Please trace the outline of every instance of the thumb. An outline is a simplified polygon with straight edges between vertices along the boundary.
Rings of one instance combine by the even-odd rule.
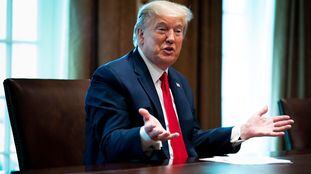
[[[143,108],[141,108],[138,110],[139,114],[143,116],[145,121],[149,120],[150,118],[150,113],[148,112],[149,111]]]
[[[258,110],[258,115],[262,116],[263,115],[268,112],[268,108],[269,107],[265,106],[259,111]]]

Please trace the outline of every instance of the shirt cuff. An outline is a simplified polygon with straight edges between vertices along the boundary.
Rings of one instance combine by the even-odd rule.
[[[232,129],[230,142],[234,145],[232,146],[236,146],[239,145],[243,142],[245,141],[240,138],[241,132],[240,134],[241,126],[234,126]]]
[[[143,126],[140,129],[140,134],[142,145],[143,150],[144,152],[148,151],[157,150],[161,150],[162,146],[162,142],[160,141],[156,141],[152,140],[146,132]]]

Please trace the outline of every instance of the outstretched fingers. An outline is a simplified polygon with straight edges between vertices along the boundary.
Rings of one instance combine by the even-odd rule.
[[[293,120],[289,120],[291,119],[287,120],[282,120],[275,122],[274,123],[274,127],[280,127],[293,124]]]
[[[175,138],[179,136],[179,133],[171,133],[168,131],[166,131],[164,132],[158,136],[158,139],[162,141],[170,140],[171,139]]]
[[[291,128],[291,126],[294,122],[294,120],[293,120],[287,115],[282,115],[284,116],[279,116],[273,117],[273,122],[274,126],[273,131],[276,132],[282,132]]]
[[[290,119],[290,116],[286,115],[280,115],[282,116],[278,116],[272,117],[274,123],[279,121],[288,120],[292,120],[292,121],[294,120]]]
[[[282,132],[291,128],[291,125],[284,125],[286,126],[275,127],[273,128],[273,132]]]
[[[283,132],[273,132],[271,133],[270,133],[267,135],[266,136],[278,137],[283,136],[286,134]]]
[[[179,136],[179,133],[175,132],[177,133],[171,133],[167,138],[167,139],[171,139],[175,138]]]

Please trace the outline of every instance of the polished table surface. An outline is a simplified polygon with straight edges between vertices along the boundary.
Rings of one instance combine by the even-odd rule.
[[[24,171],[20,173],[31,174],[39,174],[43,173],[47,174],[70,173],[76,174],[77,173],[84,173],[89,174],[93,173],[100,174],[112,173],[121,174],[137,174],[135,173],[144,174],[202,174],[244,174],[248,173],[255,174],[311,174],[311,153],[287,153],[285,154],[278,154],[278,158],[283,159],[288,159],[292,161],[292,164],[276,164],[254,165],[238,165],[222,163],[214,162],[208,162],[200,161],[197,159],[191,160],[184,164],[171,165],[155,164],[139,164],[135,163],[121,164],[110,164],[98,166],[78,166],[58,168],[45,169]]]

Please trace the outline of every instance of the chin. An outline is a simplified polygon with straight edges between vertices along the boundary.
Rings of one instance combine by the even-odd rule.
[[[176,59],[168,59],[170,60],[166,59],[164,59],[166,60],[162,62],[162,65],[168,68],[169,67],[173,65],[176,61]]]
[[[177,60],[177,59],[175,55],[163,55],[159,58],[162,60],[166,60],[173,61]]]

